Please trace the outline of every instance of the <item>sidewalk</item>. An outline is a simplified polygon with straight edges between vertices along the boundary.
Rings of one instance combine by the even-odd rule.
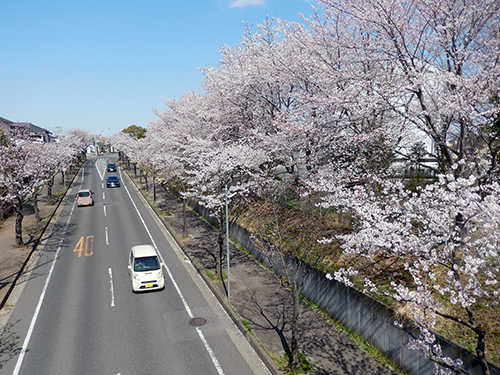
[[[225,285],[210,281],[203,270],[214,270],[217,247],[217,234],[215,229],[192,210],[187,210],[187,226],[188,238],[183,239],[183,215],[182,202],[157,185],[155,205],[162,220],[170,230],[192,262],[237,324],[262,357],[277,358],[282,356],[290,341],[291,334],[292,298],[289,290],[280,284],[279,280],[268,270],[263,267],[234,244],[230,244],[230,292],[231,302],[227,302]],[[301,300],[301,309],[299,341],[299,351],[306,357],[313,367],[313,374],[323,375],[330,374],[369,375],[396,374],[392,370],[378,362],[333,324],[329,322],[317,311]],[[144,187],[131,169],[129,175],[151,203],[152,192],[144,192]],[[274,367],[274,373],[282,373]],[[248,328],[253,332],[256,338],[251,335]]]
[[[56,209],[64,191],[64,187],[61,182],[61,176],[58,174],[55,179],[52,191],[52,201],[49,205],[47,201],[47,188],[43,187],[40,192],[38,198],[38,208],[42,221],[37,221],[33,203],[29,202],[24,205],[23,210],[24,218],[23,216],[22,232],[24,245],[18,246],[15,243],[15,225],[16,217],[15,213],[11,213],[4,221],[0,221],[0,301],[4,301],[3,300],[18,272],[24,263],[37,242],[50,219],[52,214]],[[0,316],[5,313],[5,309],[10,307],[7,305],[0,312]],[[73,176],[67,176],[66,183]]]
[[[275,276],[232,243],[230,247],[231,257],[230,283],[231,302],[227,302],[225,287],[210,281],[202,269],[215,269],[215,257],[217,245],[217,233],[210,225],[191,210],[187,209],[188,225],[188,238],[182,240],[183,226],[183,216],[182,203],[171,194],[157,186],[156,205],[162,220],[170,230],[188,256],[193,260],[194,265],[226,309],[234,321],[257,351],[273,373],[281,374],[271,357],[278,358],[282,356],[290,341],[290,325],[292,300],[289,290],[281,285]],[[381,364],[363,350],[344,333],[323,318],[321,314],[302,301],[300,322],[299,351],[306,357],[313,367],[313,374],[373,375],[394,374],[389,368]],[[19,248],[15,246],[14,222],[16,217],[12,216],[0,226],[0,299],[32,248]],[[33,243],[40,230],[35,219],[33,207],[28,205],[25,207],[24,228],[24,240]],[[42,218],[47,218],[57,205],[46,205],[46,194],[44,190],[38,200]],[[54,194],[59,193],[63,190],[59,176],[54,185]],[[129,175],[139,188],[143,185],[134,177],[134,173],[130,170]],[[151,193],[144,194],[151,201]],[[9,307],[8,303],[0,315]]]

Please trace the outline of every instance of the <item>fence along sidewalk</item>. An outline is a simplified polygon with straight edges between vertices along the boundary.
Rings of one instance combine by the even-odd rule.
[[[427,358],[421,352],[408,348],[408,343],[411,337],[407,331],[419,334],[408,323],[403,329],[394,324],[396,314],[393,310],[356,290],[334,280],[329,280],[323,272],[306,265],[297,263],[294,259],[286,257],[288,270],[292,270],[293,281],[301,280],[305,273],[305,277],[302,292],[308,299],[337,319],[345,326],[359,334],[370,343],[385,353],[386,356],[398,364],[402,370],[411,375],[430,375],[435,373],[435,363]],[[463,362],[463,368],[473,375],[483,375],[479,361],[472,353],[436,335],[438,341],[442,347],[443,354],[453,358],[460,358]],[[261,252],[252,241],[250,233],[245,229],[236,224],[232,224],[230,228],[230,236],[254,256],[268,266],[274,265],[274,271],[283,276],[283,270],[276,269],[276,265],[281,262],[274,262]],[[216,225],[210,211],[193,200],[189,200],[189,205],[199,214]],[[490,363],[490,370],[492,375],[500,375],[500,369]]]

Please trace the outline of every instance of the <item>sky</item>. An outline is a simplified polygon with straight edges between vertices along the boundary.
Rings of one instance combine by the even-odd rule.
[[[0,117],[16,122],[30,122],[59,135],[76,128],[104,136],[109,136],[133,124],[144,127],[157,118],[152,109],[165,109],[164,100],[177,98],[189,91],[199,91],[203,79],[200,68],[218,65],[221,58],[220,49],[222,45],[236,46],[241,42],[246,23],[255,25],[263,23],[266,17],[303,22],[299,14],[312,15],[311,5],[317,6],[316,1],[308,0],[56,0],[0,0],[0,97]]]

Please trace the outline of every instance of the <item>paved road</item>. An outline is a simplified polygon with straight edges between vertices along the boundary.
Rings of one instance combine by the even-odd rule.
[[[82,169],[50,235],[45,239],[38,258],[28,278],[14,293],[15,307],[9,318],[1,342],[3,349],[0,361],[0,374],[268,374],[257,356],[206,287],[165,230],[124,175],[116,173],[122,180],[122,188],[106,188],[104,183],[106,158],[98,158],[87,162]],[[133,295],[127,268],[127,260],[131,245],[150,244],[156,246],[165,262],[166,286],[164,291]],[[78,188],[90,188],[95,192],[96,204],[92,207],[76,207],[74,197]]]

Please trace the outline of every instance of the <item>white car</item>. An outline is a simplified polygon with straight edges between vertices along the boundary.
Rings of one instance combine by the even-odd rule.
[[[162,269],[164,265],[161,261],[154,247],[150,245],[138,245],[133,247],[132,247],[129,258],[128,270],[131,277],[132,287],[133,292],[138,292],[151,290],[164,289],[165,287],[165,281]]]

